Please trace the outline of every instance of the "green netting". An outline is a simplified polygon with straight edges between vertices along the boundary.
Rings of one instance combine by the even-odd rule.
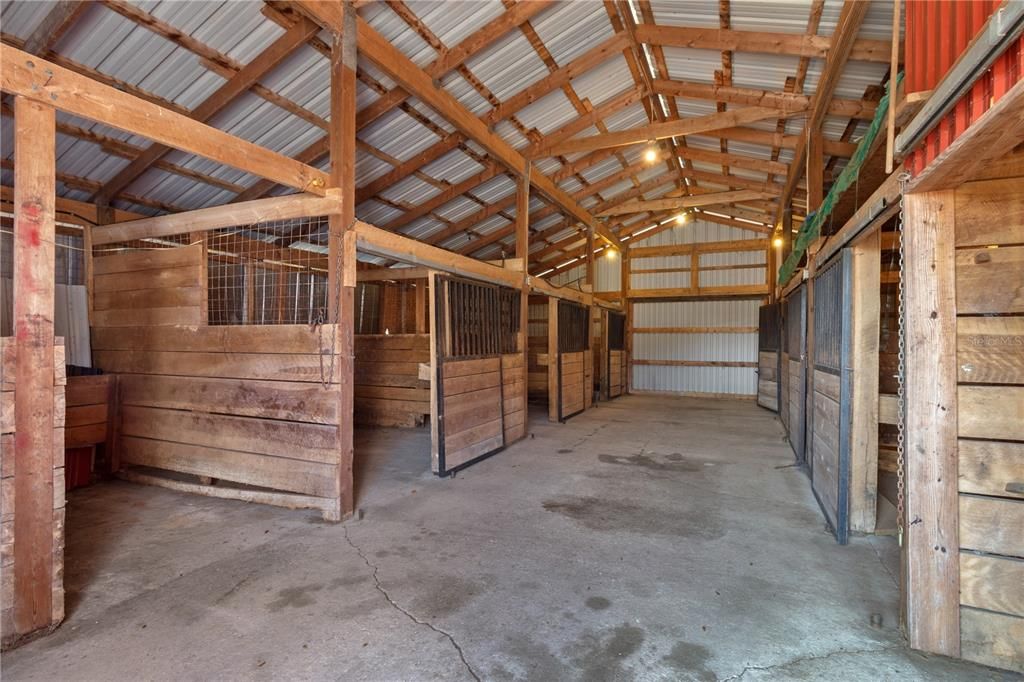
[[[825,219],[830,215],[842,194],[854,183],[867,156],[868,152],[881,129],[887,113],[890,96],[888,90],[878,104],[875,115],[866,133],[860,142],[853,156],[829,191],[818,210],[809,214],[793,242],[793,250],[780,268],[778,282],[782,286],[790,279],[808,246],[820,236],[820,228]],[[902,71],[897,78],[897,84],[903,79]]]

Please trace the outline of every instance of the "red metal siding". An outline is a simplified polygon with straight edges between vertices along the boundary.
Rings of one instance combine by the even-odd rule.
[[[997,0],[975,0],[971,2],[956,0],[907,0],[905,34],[905,87],[907,93],[933,90],[953,65],[1001,2]],[[1019,80],[1024,69],[1024,39],[1018,39],[1010,47],[975,84],[942,121],[929,134],[918,148],[907,157],[904,165],[916,176]]]

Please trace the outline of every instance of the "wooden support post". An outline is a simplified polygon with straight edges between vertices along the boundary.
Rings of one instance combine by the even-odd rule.
[[[586,245],[585,278],[585,283],[591,286],[590,292],[593,292],[595,283],[594,262],[594,232],[593,228],[588,226],[586,229],[587,240]]]
[[[906,629],[911,648],[956,657],[960,651],[959,600],[958,489],[955,251],[954,246],[954,191],[942,191],[905,196],[904,248],[906,365],[905,372],[906,408],[906,535],[904,540]]]
[[[330,178],[332,186],[340,189],[341,212],[329,217],[329,267],[328,283],[330,318],[337,323],[337,364],[340,375],[340,417],[339,429],[340,459],[339,480],[340,502],[339,519],[349,516],[356,508],[353,475],[354,342],[354,294],[356,283],[356,245],[354,232],[356,119],[356,15],[352,3],[344,3],[342,28],[334,37],[331,58],[331,109],[330,144],[331,166]]]
[[[14,582],[14,626],[17,634],[26,634],[50,625],[53,617],[54,524],[54,376],[55,196],[55,109],[19,96],[15,98],[14,158],[14,334],[16,341],[15,437]]]
[[[625,247],[622,251],[620,276],[621,280],[623,309],[626,316],[625,346],[626,379],[624,391],[628,393],[632,391],[633,379],[633,341],[634,311],[633,304],[630,299],[631,287],[631,247]],[[695,258],[697,254],[693,254],[690,258]]]
[[[208,324],[208,313],[209,309],[208,296],[209,291],[208,280],[209,275],[208,270],[208,232],[190,232],[189,241],[193,244],[199,244],[201,248],[200,261],[200,311],[199,316],[203,325]]]
[[[415,328],[417,334],[428,334],[427,313],[427,287],[425,282],[421,281],[414,282],[415,290]]]
[[[808,132],[806,172],[807,176],[807,213],[815,211],[820,207],[823,200],[824,168],[823,136],[820,128]]]
[[[558,359],[559,355],[558,342],[558,319],[559,299],[552,296],[548,298],[548,369],[549,421],[555,422],[559,421],[559,406],[561,395],[559,364]]]
[[[851,531],[871,533],[875,530],[877,506],[878,442],[878,405],[881,255],[879,231],[873,231],[852,246],[853,269],[851,362],[852,366],[851,455],[850,483],[851,487],[849,520]]]
[[[515,256],[520,263],[522,271],[522,283],[520,291],[520,320],[519,349],[523,355],[522,370],[524,405],[529,384],[529,296],[530,292],[529,277],[529,254],[530,250],[529,235],[530,176],[533,165],[527,163],[517,189],[517,196],[515,232],[516,237]],[[528,430],[528,409],[523,416],[525,420],[524,433]]]

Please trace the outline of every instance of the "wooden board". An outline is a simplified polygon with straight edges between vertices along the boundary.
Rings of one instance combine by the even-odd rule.
[[[987,665],[1024,673],[1024,618],[965,607],[960,608],[960,625],[962,641],[960,654],[962,658]]]
[[[960,385],[957,390],[958,414],[958,432],[960,437],[1024,441],[1024,386],[986,386]]]
[[[1001,612],[1024,618],[1024,561],[1011,558],[969,553],[960,554],[960,564],[961,604],[993,611]]]
[[[1014,499],[1007,499],[961,494],[959,498],[959,535],[961,548],[1002,555],[1024,558],[1024,533],[1019,532],[1024,526],[1024,500]]]
[[[959,382],[980,383],[1024,384],[1024,317],[959,317],[957,321],[957,369]]]
[[[355,395],[354,412],[355,422],[361,425],[411,427],[423,425],[430,416],[430,375],[425,379],[420,379],[420,366],[430,362],[430,338],[428,334],[401,334],[397,335],[356,335],[355,340]]]
[[[1024,443],[1019,443],[984,440],[972,440],[960,439],[958,443],[959,459],[959,492],[1015,498],[1024,500],[1024,490],[1020,490],[1016,487],[1024,484]]]
[[[988,248],[960,250],[956,252],[956,307],[958,315],[993,313],[1024,313],[1024,246],[1002,246],[994,249]]]

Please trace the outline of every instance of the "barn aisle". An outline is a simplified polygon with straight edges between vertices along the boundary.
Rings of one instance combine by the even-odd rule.
[[[374,429],[357,433],[361,517],[340,525],[324,524],[316,514],[200,497],[124,483],[104,483],[69,497],[67,559],[68,619],[55,633],[3,656],[5,679],[473,679],[504,680],[697,679],[998,679],[999,673],[959,661],[920,655],[903,648],[897,626],[894,540],[858,537],[840,548],[826,529],[805,477],[796,467],[775,416],[750,402],[633,395],[603,404],[558,427],[535,413],[528,438],[448,480],[429,475],[427,430]]]

